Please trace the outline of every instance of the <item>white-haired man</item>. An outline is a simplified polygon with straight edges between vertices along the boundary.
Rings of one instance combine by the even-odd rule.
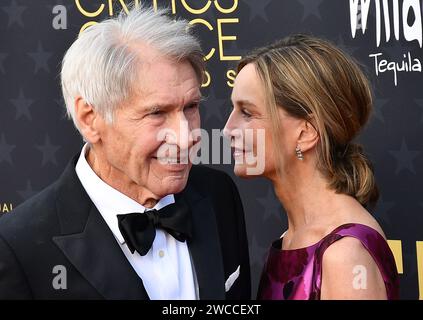
[[[182,155],[187,155],[198,142],[192,133],[200,127],[199,105],[201,80],[204,71],[203,56],[198,42],[189,30],[185,20],[175,21],[164,12],[143,8],[102,22],[87,29],[71,46],[64,57],[61,76],[63,93],[69,115],[86,142],[80,154],[74,158],[56,182],[0,220],[0,298],[15,299],[248,299],[250,295],[250,275],[247,243],[242,205],[235,184],[224,173],[182,161]],[[166,145],[177,152],[160,152]]]

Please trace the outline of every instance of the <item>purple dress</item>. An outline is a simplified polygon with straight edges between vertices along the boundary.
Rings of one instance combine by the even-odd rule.
[[[269,251],[268,257],[264,267],[258,291],[257,299],[262,300],[320,300],[322,272],[322,261],[325,250],[334,242],[344,237],[353,237],[361,241],[362,245],[366,248],[375,261],[379,268],[385,284],[388,300],[399,299],[399,281],[395,261],[392,253],[385,239],[374,229],[361,224],[352,223],[342,225],[338,227],[318,242],[308,247],[290,250],[281,250],[282,239],[276,240],[272,245]]]

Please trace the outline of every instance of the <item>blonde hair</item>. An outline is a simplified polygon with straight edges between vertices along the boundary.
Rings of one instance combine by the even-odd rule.
[[[274,138],[274,143],[277,144],[280,130],[278,108],[282,108],[292,116],[310,121],[315,127],[319,134],[319,142],[317,146],[318,168],[328,180],[328,185],[337,192],[353,196],[363,205],[372,204],[377,201],[379,195],[370,161],[365,156],[362,146],[352,142],[369,119],[372,106],[372,97],[369,81],[352,58],[329,42],[318,38],[306,35],[293,35],[278,41],[273,44],[256,50],[241,60],[238,66],[238,72],[246,65],[250,63],[254,64],[264,86],[266,98],[265,104],[271,119]],[[276,144],[273,150],[280,150]],[[280,161],[281,155],[277,153],[276,155]]]

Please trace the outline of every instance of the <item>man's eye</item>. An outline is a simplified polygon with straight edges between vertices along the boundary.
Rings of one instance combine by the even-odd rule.
[[[149,115],[154,116],[159,116],[163,114],[164,112],[160,110],[155,110],[157,111],[150,112]]]
[[[195,103],[191,104],[185,107],[184,110],[185,111],[196,111],[194,110],[198,109],[199,105],[198,103]]]

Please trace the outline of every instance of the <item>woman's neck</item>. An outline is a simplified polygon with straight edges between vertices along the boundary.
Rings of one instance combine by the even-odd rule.
[[[276,195],[284,207],[287,214],[289,231],[292,235],[297,230],[301,230],[316,225],[329,225],[336,224],[341,215],[340,213],[347,202],[354,201],[352,197],[337,193],[329,188],[325,179],[315,168],[308,170],[304,167],[300,170],[292,170],[278,179],[273,179],[273,183]]]

